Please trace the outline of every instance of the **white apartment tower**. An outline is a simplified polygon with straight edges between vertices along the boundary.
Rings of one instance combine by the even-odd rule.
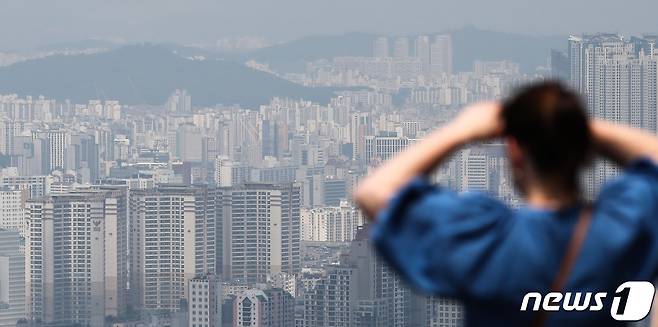
[[[415,54],[416,58],[420,60],[423,74],[428,76],[430,73],[430,40],[428,36],[424,35],[421,35],[416,38],[415,45]]]
[[[374,42],[373,45],[373,57],[378,58],[384,58],[389,57],[389,47],[388,38],[384,37],[377,37]]]
[[[396,58],[401,59],[405,59],[409,57],[409,39],[406,37],[398,37],[395,41],[393,49],[393,57]]]
[[[0,153],[7,155],[14,154],[14,138],[20,134],[24,126],[24,123],[15,121],[7,118],[3,118],[5,119],[0,120]]]
[[[47,324],[80,324],[92,326],[104,326],[105,316],[119,316],[125,307],[127,274],[127,261],[126,234],[127,230],[126,191],[117,187],[113,190],[89,190],[49,196],[43,198],[29,200],[27,204],[29,231],[28,245],[30,286],[30,319]]]
[[[415,139],[410,139],[406,137],[390,136],[365,136],[365,162],[366,164],[375,166],[388,160],[405,149],[416,141]]]
[[[587,103],[589,112],[591,116],[644,129],[654,134],[657,130],[657,102],[658,94],[657,81],[658,77],[656,69],[658,60],[658,52],[656,48],[657,36],[651,36],[626,38],[616,34],[597,34],[595,35],[573,36],[569,37],[569,52],[571,84],[574,89],[582,93]],[[587,194],[593,195],[606,180],[619,174],[621,168],[606,161],[597,161],[592,171],[584,177]]]
[[[353,240],[359,227],[363,225],[364,221],[363,217],[359,209],[351,205],[346,201],[341,201],[339,206],[333,207],[322,207],[310,209],[302,209],[301,214],[301,236],[303,240],[314,241],[343,242],[348,242]]]
[[[27,225],[25,219],[25,215],[24,206],[27,199],[27,190],[22,190],[17,187],[4,187],[0,186],[0,229],[6,229],[19,232],[22,237],[26,236]]]
[[[277,288],[287,292],[293,297],[297,296],[297,280],[295,275],[283,272],[277,272],[279,273],[274,273],[267,276],[267,285],[271,288]]]
[[[233,176],[233,171],[234,163],[228,157],[224,156],[218,156],[215,160],[215,168],[214,177],[216,185],[220,187],[228,187],[232,186]]]
[[[135,307],[150,309],[161,309],[175,311],[179,310],[180,300],[186,298],[188,291],[188,281],[199,274],[215,273],[215,207],[216,193],[211,189],[170,185],[164,185],[157,188],[131,191],[130,200],[130,218],[131,222],[130,238],[131,264],[131,292]]]
[[[47,165],[47,171],[51,172],[55,170],[59,170],[63,171],[66,167],[65,168],[66,160],[66,152],[69,141],[69,136],[67,132],[63,130],[51,130],[46,132],[45,131],[46,141]]]
[[[190,113],[192,108],[191,97],[187,90],[182,90],[176,89],[170,96],[167,101],[166,106],[169,112],[180,113]]]
[[[221,282],[214,275],[210,274],[195,277],[189,281],[188,294],[188,322],[187,326],[192,327],[222,327],[222,314],[223,294]]]
[[[352,157],[361,160],[365,160],[365,146],[366,136],[370,134],[372,129],[371,126],[371,118],[369,113],[365,112],[355,112],[350,117],[350,141],[352,144]]]
[[[294,326],[294,297],[287,292],[279,288],[268,288],[264,290],[258,289],[247,289],[237,293],[233,301],[233,326],[240,327],[283,327]]]
[[[488,192],[490,184],[488,157],[487,153],[483,149],[477,148],[471,148],[462,150],[462,165],[461,170],[462,174],[461,183],[461,189],[464,191],[475,191]]]
[[[0,176],[0,187],[17,188],[21,190],[26,190],[28,198],[35,198],[42,197],[50,193],[50,189],[53,182],[52,176],[29,176],[7,175]]]
[[[183,161],[191,161],[198,162],[202,160],[203,154],[202,152],[203,138],[201,130],[197,127],[191,124],[184,124],[179,126],[176,132],[176,149],[178,158]]]
[[[257,326],[261,327],[269,326],[270,324],[268,312],[268,298],[262,290],[253,289],[255,290],[248,290],[241,293],[236,297],[233,310],[234,312],[234,326],[239,327]]]
[[[430,46],[430,73],[435,76],[439,76],[443,74],[452,74],[453,64],[453,48],[451,35],[447,34],[436,35],[434,42]]]
[[[297,273],[301,270],[300,253],[300,188],[291,184],[276,185],[264,184],[248,184],[224,190],[223,243],[222,260],[223,264],[222,273],[223,277],[248,283],[262,283],[266,282],[268,274],[278,272]]]
[[[0,228],[0,326],[15,326],[19,320],[27,318],[26,288],[25,259],[24,254],[20,252],[21,244],[21,238],[18,232]]]

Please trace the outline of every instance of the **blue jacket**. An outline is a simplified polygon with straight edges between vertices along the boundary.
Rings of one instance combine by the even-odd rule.
[[[414,288],[427,293],[459,299],[465,304],[466,324],[470,326],[527,326],[537,313],[529,310],[520,311],[524,296],[529,292],[548,293],[564,255],[582,205],[560,210],[541,210],[529,207],[514,209],[483,193],[458,194],[439,186],[430,185],[425,179],[417,178],[397,194],[379,215],[371,231],[371,236],[378,251]],[[562,310],[550,314],[546,325],[621,325],[610,316],[612,300],[619,285],[627,281],[653,281],[658,273],[658,167],[649,160],[639,160],[628,167],[623,175],[606,184],[593,204],[592,220],[578,258],[570,273],[564,292],[606,292],[603,310],[597,311],[569,312]]]

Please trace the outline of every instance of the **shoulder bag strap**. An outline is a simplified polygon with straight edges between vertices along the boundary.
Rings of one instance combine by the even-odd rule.
[[[559,267],[559,269],[551,286],[551,292],[561,292],[565,286],[571,270],[575,263],[584,241],[591,221],[592,214],[592,210],[591,206],[587,205],[582,210],[573,232],[566,251]],[[531,326],[538,327],[543,327],[548,317],[548,312],[540,308],[540,310],[535,317]]]

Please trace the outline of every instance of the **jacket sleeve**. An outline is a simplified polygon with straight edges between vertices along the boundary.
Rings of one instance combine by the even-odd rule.
[[[468,193],[461,195],[441,187],[431,185],[425,179],[417,178],[400,191],[380,214],[371,230],[371,237],[378,252],[404,279],[417,289],[426,293],[456,297],[466,296],[469,292],[469,281],[480,276],[484,266],[494,254],[501,239],[506,231],[506,222],[511,216],[511,210],[502,203],[482,193]]]

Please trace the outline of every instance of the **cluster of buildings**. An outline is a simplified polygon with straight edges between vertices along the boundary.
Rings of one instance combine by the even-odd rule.
[[[0,249],[1,258],[11,263],[0,275],[0,325],[59,326],[323,326],[359,326],[378,312],[395,313],[378,325],[404,326],[420,315],[410,303],[432,300],[414,294],[375,256],[362,231],[360,241],[354,241],[366,222],[351,200],[351,192],[370,169],[399,152],[433,127],[432,122],[419,120],[415,113],[403,114],[386,109],[381,104],[388,100],[360,91],[344,91],[325,105],[300,100],[276,99],[256,109],[233,107],[195,108],[187,90],[176,90],[162,107],[130,107],[114,101],[94,101],[81,105],[47,99],[11,95],[0,97],[0,164],[0,230],[12,243]],[[340,251],[329,251],[321,264],[305,260],[304,242],[323,248],[325,244],[352,244]],[[335,271],[351,275],[341,291],[348,297],[333,298],[323,290],[334,292]],[[376,272],[383,276],[364,284],[366,277]],[[364,265],[362,255],[373,263]]]
[[[0,96],[0,326],[326,326],[459,326],[465,312],[451,300],[415,294],[377,257],[367,239],[367,222],[351,200],[351,192],[370,171],[457,114],[456,106],[480,99],[496,99],[524,78],[515,63],[477,61],[469,74],[453,73],[450,36],[417,37],[412,48],[407,38],[374,40],[373,57],[353,60],[335,59],[334,65],[360,72],[369,64],[410,62],[415,74],[431,82],[410,87],[402,104],[397,103],[395,94],[381,88],[341,91],[326,104],[275,98],[258,108],[224,107],[194,107],[191,93],[176,89],[163,106],[126,106],[116,101],[93,101],[83,104],[13,95]],[[564,78],[585,95],[593,115],[656,132],[656,37],[624,38],[613,35],[570,37],[568,54],[552,53],[553,76]],[[457,191],[484,191],[514,206],[519,203],[502,143],[488,142],[460,150],[431,175],[433,180]],[[589,191],[594,192],[617,168],[601,161],[584,179]],[[388,73],[371,77],[383,83],[390,79]]]
[[[454,54],[452,36],[448,34],[440,34],[432,36],[420,35],[413,37],[400,36],[395,38],[378,37],[373,41],[371,57],[336,57],[329,60],[319,60],[307,64],[306,72],[302,74],[284,74],[287,79],[310,86],[367,87],[384,96],[397,93],[398,105],[443,107],[456,108],[472,102],[501,97],[517,85],[542,75],[527,75],[520,70],[519,64],[505,60],[495,61],[474,61],[472,70],[468,72],[455,72],[453,58]],[[380,105],[391,105],[389,102]]]
[[[571,36],[568,43],[568,60],[558,59],[554,69],[568,80],[573,88],[583,94],[591,116],[644,129],[653,133],[657,133],[658,63],[658,35],[645,35],[641,37],[626,37],[614,34],[593,34],[595,35]],[[607,161],[597,161],[585,178],[585,184],[590,195],[595,193],[604,181],[619,174],[622,168]]]

